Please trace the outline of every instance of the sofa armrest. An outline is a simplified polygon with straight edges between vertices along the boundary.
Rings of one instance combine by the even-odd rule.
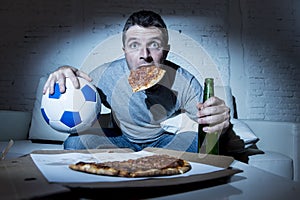
[[[0,110],[0,125],[1,129],[0,134],[0,141],[8,141],[9,139],[18,140],[23,140],[28,138],[28,134],[31,118],[31,113],[29,112],[18,111],[4,110]]]
[[[288,156],[293,159],[294,167],[294,176],[295,180],[300,180],[300,153],[299,155],[300,149],[300,123],[286,122],[280,122],[260,120],[256,120],[242,119],[253,131],[258,138],[260,139],[257,143],[258,148],[264,151],[271,151],[280,153]]]

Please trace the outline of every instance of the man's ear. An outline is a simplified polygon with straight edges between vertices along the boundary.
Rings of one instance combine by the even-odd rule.
[[[125,49],[123,45],[122,49],[125,54]]]
[[[166,51],[168,51],[169,53],[170,49],[170,45],[169,43],[166,47]]]
[[[170,50],[170,45],[169,44],[165,46],[167,47],[164,48],[164,56],[163,54],[164,58],[165,59],[166,59],[168,54]]]

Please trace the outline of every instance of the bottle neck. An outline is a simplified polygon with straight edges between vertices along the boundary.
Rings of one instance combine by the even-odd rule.
[[[211,97],[214,96],[214,83],[212,78],[206,78],[204,84],[204,92],[203,101],[205,101]]]

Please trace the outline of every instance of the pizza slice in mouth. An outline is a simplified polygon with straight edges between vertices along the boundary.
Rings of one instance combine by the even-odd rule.
[[[148,66],[142,66],[135,70],[131,70],[128,79],[129,83],[132,88],[132,91],[135,92],[141,91],[149,88],[153,86],[159,82],[163,77],[166,71],[163,69],[154,65],[150,65]]]

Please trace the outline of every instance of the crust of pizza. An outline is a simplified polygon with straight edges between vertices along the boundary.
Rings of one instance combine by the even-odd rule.
[[[93,163],[81,162],[77,162],[79,163],[69,165],[69,168],[74,170],[93,174],[110,176],[131,177],[131,178],[138,177],[164,176],[179,174],[185,173],[191,169],[191,165],[188,161],[166,155],[151,155],[153,156],[148,156],[133,160],[132,159],[124,161],[118,161],[98,163],[92,162]]]
[[[118,170],[115,169],[111,167],[106,166],[100,167],[95,163],[77,162],[79,163],[69,165],[69,168],[73,169],[73,170],[85,172],[95,174],[101,174],[106,175],[115,176],[119,173]]]
[[[149,88],[153,86],[159,82],[163,77],[166,71],[165,70],[153,65],[149,66],[142,66],[135,70],[131,70],[130,74],[128,78],[129,84],[131,85],[133,93],[134,92],[136,92],[144,90]]]

